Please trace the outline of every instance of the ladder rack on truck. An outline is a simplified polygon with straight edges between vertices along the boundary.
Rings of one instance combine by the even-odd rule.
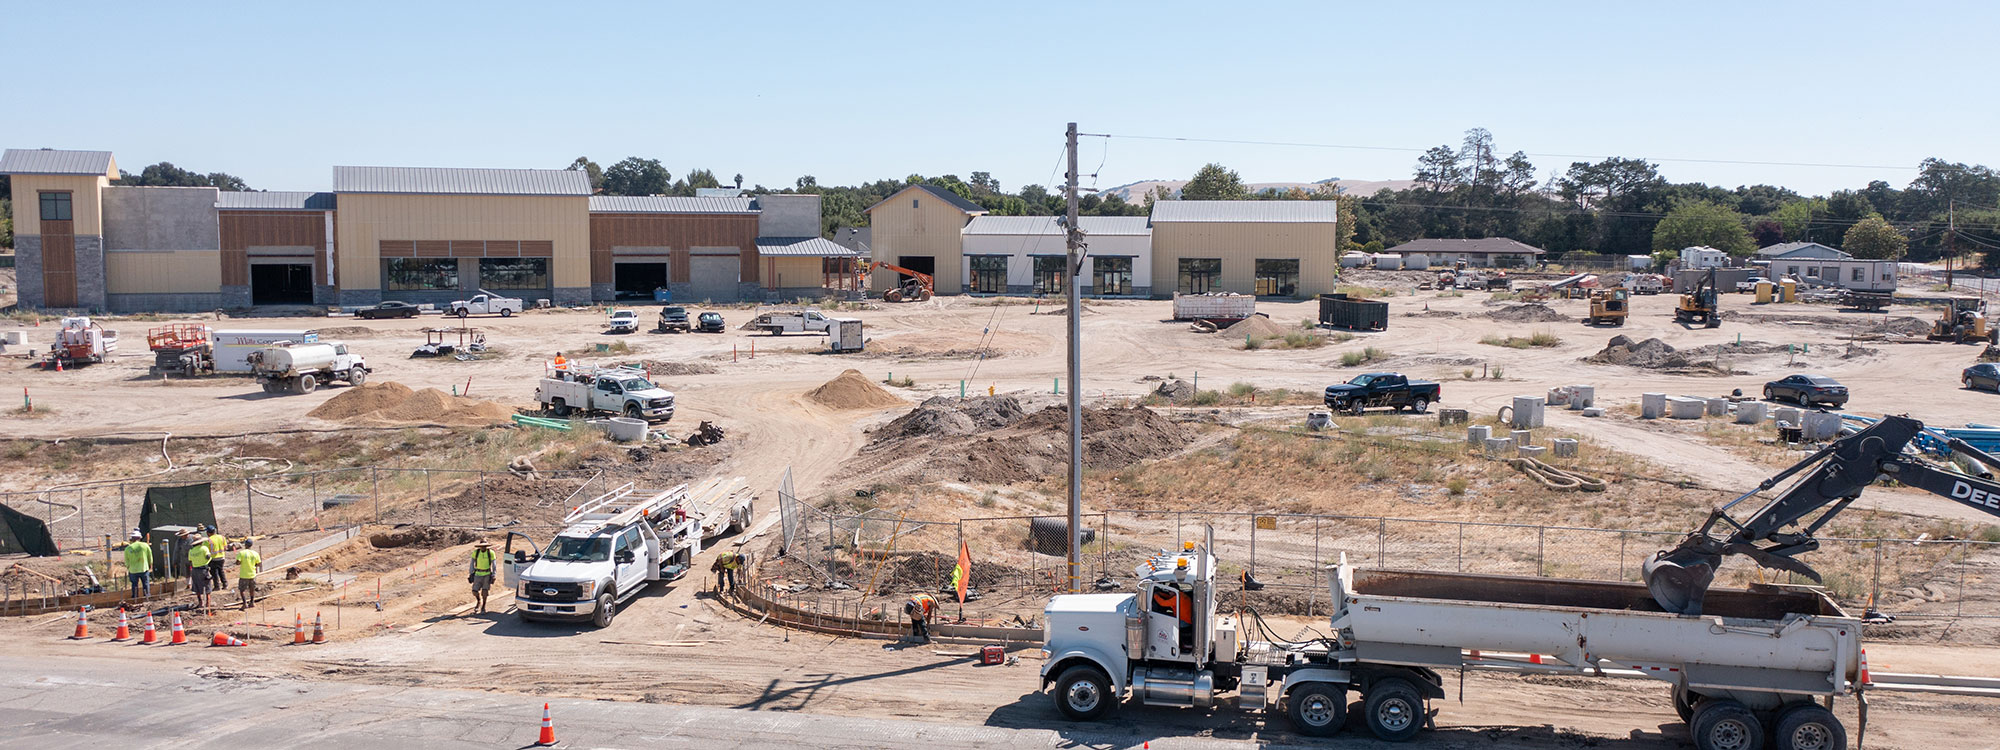
[[[688,498],[688,485],[682,484],[671,489],[658,491],[640,490],[632,483],[627,483],[580,505],[565,516],[564,520],[569,526],[565,534],[594,534],[609,528],[627,526],[649,519],[656,528],[669,521],[673,508],[686,502]]]

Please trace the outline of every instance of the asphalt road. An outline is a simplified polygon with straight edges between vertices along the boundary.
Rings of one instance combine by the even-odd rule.
[[[531,696],[479,691],[314,681],[86,657],[36,656],[10,660],[0,678],[0,748],[64,749],[69,748],[339,748],[343,750],[403,748],[526,748],[537,740],[542,701]],[[558,748],[753,748],[786,747],[849,748],[1089,748],[1105,750],[1140,746],[1129,736],[1088,736],[1079,733],[662,704],[551,699]],[[1162,750],[1283,746],[1264,743],[1169,737],[1151,741]]]

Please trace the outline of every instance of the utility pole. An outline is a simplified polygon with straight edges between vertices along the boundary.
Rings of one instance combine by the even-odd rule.
[[[1067,352],[1069,459],[1067,499],[1069,532],[1067,590],[1072,593],[1080,593],[1079,579],[1082,551],[1081,511],[1082,429],[1080,372],[1080,298],[1078,278],[1082,263],[1082,234],[1078,225],[1079,220],[1077,124],[1070,122],[1066,134],[1067,153],[1066,212],[1067,277],[1064,281],[1067,303]]]
[[[1955,288],[1953,269],[1956,250],[1955,221],[1955,201],[1948,201],[1948,227],[1946,231],[1946,284],[1948,292]]]

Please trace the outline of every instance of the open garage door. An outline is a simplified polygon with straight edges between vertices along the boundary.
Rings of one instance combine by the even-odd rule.
[[[618,261],[614,266],[614,287],[617,297],[621,299],[652,299],[655,289],[667,289],[669,264],[663,260],[655,262]]]
[[[252,305],[299,305],[312,303],[312,288],[313,266],[309,264],[253,263],[250,267]]]
[[[717,301],[736,301],[740,294],[738,286],[742,261],[739,255],[720,256],[697,255],[690,257],[690,301],[708,300]]]

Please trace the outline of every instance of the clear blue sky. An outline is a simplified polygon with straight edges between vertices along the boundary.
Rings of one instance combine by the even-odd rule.
[[[776,188],[808,173],[827,185],[920,174],[991,172],[1009,189],[1050,180],[1068,120],[1085,131],[1418,148],[1457,141],[1466,127],[1488,127],[1503,151],[1912,166],[1928,155],[1996,166],[1993,58],[1982,40],[2000,25],[2000,3],[1677,2],[1673,3],[807,3],[252,3],[228,5],[0,1],[0,33],[7,41],[9,111],[0,118],[0,146],[111,149],[129,171],[164,159],[197,171],[230,171],[260,189],[327,189],[332,165],[561,167],[583,154],[606,166],[628,154],[660,158],[677,177],[698,166]],[[1084,144],[1084,172],[1102,167],[1099,185],[1185,176],[1215,160],[1256,181],[1408,178],[1416,153],[1095,139]],[[1816,194],[1881,178],[1901,187],[1914,171],[1664,162],[1666,177],[1732,186],[1767,181]],[[1534,157],[1543,176],[1573,159]]]

